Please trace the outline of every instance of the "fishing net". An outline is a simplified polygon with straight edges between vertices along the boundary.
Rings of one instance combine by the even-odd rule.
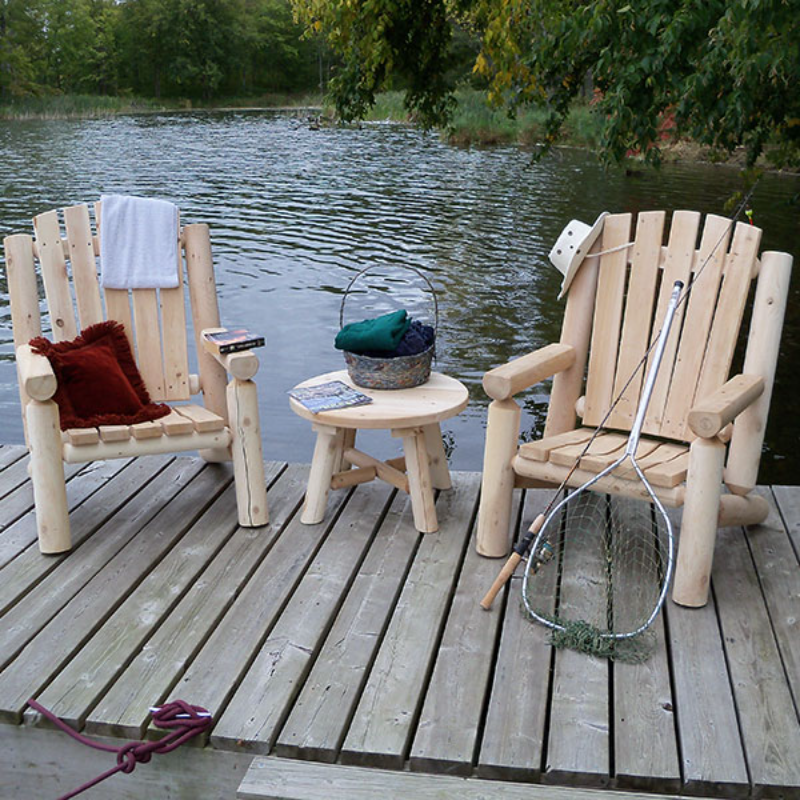
[[[527,615],[551,629],[551,643],[557,647],[568,647],[582,652],[628,662],[640,662],[648,658],[656,640],[648,629],[663,603],[670,571],[671,530],[663,510],[647,502],[609,496],[582,490],[572,494],[551,512],[535,541],[526,568],[523,583],[523,602]]]

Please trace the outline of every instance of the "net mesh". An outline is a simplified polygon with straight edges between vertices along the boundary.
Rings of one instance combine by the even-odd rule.
[[[649,656],[655,639],[646,631],[661,606],[670,555],[668,527],[659,510],[650,503],[581,491],[572,494],[565,504],[549,519],[535,541],[525,574],[523,604],[531,617],[551,628],[553,645],[625,661],[641,661]]]

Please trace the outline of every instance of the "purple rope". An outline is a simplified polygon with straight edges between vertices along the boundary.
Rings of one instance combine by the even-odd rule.
[[[169,753],[190,739],[206,731],[214,723],[211,715],[204,709],[198,706],[193,706],[181,700],[174,700],[153,711],[153,721],[156,726],[163,729],[171,729],[169,733],[157,741],[149,742],[130,742],[119,747],[104,744],[93,740],[79,733],[33,699],[29,699],[28,705],[41,714],[61,730],[83,744],[96,749],[116,754],[117,765],[113,768],[58,799],[67,800],[74,797],[119,772],[127,774],[133,771],[137,763],[148,763],[153,753]]]

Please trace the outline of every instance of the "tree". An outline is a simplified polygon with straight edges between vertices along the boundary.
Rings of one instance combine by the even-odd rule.
[[[384,0],[293,0],[296,12],[310,30],[324,33],[341,60],[340,71],[331,85],[332,96],[343,119],[362,116],[376,95],[399,77],[408,81],[407,105],[426,123],[446,124],[452,105],[452,86],[442,79],[453,21],[471,26],[480,35],[482,46],[474,68],[488,80],[490,101],[505,106],[512,114],[521,104],[534,103],[549,109],[545,146],[553,143],[574,99],[580,94],[588,72],[597,90],[596,109],[605,122],[601,149],[607,160],[619,160],[634,149],[656,163],[664,137],[688,135],[700,143],[727,151],[744,145],[750,164],[768,147],[770,157],[780,165],[800,165],[800,94],[795,90],[800,67],[800,10],[796,0],[601,0],[592,3],[574,0]]]

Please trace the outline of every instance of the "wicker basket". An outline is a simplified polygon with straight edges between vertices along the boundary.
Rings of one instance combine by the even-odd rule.
[[[412,267],[404,266],[400,268],[413,271],[425,281],[432,295],[435,315],[434,342],[430,347],[418,354],[388,358],[379,358],[361,355],[347,351],[343,351],[349,375],[353,382],[360,387],[372,389],[402,389],[411,388],[425,383],[430,377],[432,362],[435,355],[435,340],[438,329],[438,305],[436,295],[432,285],[422,272]],[[344,324],[344,310],[347,297],[356,281],[375,267],[368,267],[357,274],[349,283],[344,293],[340,309],[340,329]]]

